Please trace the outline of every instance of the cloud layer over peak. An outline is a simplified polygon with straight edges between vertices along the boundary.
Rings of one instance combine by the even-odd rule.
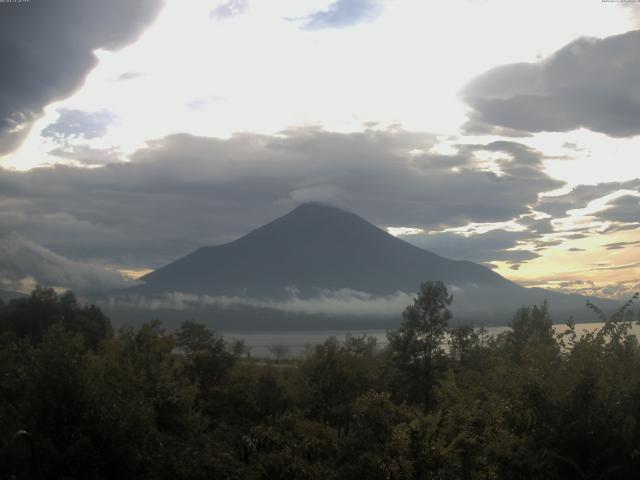
[[[133,155],[131,162],[109,164],[91,169],[62,165],[23,172],[3,171],[0,180],[0,229],[19,231],[71,258],[101,258],[128,267],[157,267],[199,247],[227,242],[307,201],[327,201],[352,210],[378,225],[425,228],[429,230],[463,226],[471,222],[502,222],[529,213],[540,192],[557,189],[563,184],[543,174],[539,152],[514,143],[467,146],[450,155],[430,153],[436,141],[433,135],[400,130],[370,130],[358,133],[335,133],[316,128],[297,128],[276,135],[238,134],[227,140],[180,134],[153,141]],[[476,156],[487,149],[495,156],[495,172]]]

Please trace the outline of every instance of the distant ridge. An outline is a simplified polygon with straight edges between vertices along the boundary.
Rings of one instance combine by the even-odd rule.
[[[181,292],[269,297],[286,295],[293,287],[300,295],[309,296],[320,290],[350,289],[376,294],[389,294],[399,291],[412,292],[416,290],[420,282],[431,279],[458,286],[476,285],[512,288],[517,286],[486,267],[467,261],[450,260],[412,245],[387,233],[355,214],[327,204],[305,203],[288,213],[234,241],[223,245],[204,247],[141,278],[144,284],[131,290],[144,293]]]
[[[22,298],[28,296],[22,293],[12,291],[0,290],[0,300],[5,301],[3,302],[8,302],[14,299]]]

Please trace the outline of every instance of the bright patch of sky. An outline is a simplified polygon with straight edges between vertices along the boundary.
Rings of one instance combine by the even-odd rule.
[[[121,121],[91,143],[95,148],[116,147],[127,154],[144,145],[146,140],[178,132],[224,137],[239,131],[273,133],[294,125],[321,125],[330,131],[358,131],[367,121],[385,125],[401,124],[405,129],[457,136],[466,118],[466,108],[459,97],[460,89],[475,76],[502,63],[536,61],[582,35],[602,37],[631,29],[627,10],[596,1],[530,2],[461,0],[457,2],[392,1],[314,1],[226,2],[170,0],[158,19],[135,44],[117,52],[97,51],[100,61],[76,95],[46,107],[47,114],[39,121],[22,148],[5,159],[3,165],[24,169],[38,164],[59,161],[45,154],[52,148],[40,133],[58,118],[60,109],[96,112],[109,111]],[[580,157],[596,158],[591,169],[576,169],[556,161],[548,165],[555,177],[582,184],[596,175],[624,175],[624,161],[637,145],[637,141],[612,140],[605,136],[594,143],[595,134],[573,131],[568,141],[589,146]],[[533,147],[557,150],[567,142],[567,134],[543,134],[527,140]],[[610,154],[613,141],[622,155],[616,155],[618,165],[604,167],[594,164],[603,153]],[[333,20],[338,28],[305,28],[296,19],[324,18],[325,27]],[[210,13],[221,6],[236,15],[212,18]],[[474,142],[476,138],[456,139]]]

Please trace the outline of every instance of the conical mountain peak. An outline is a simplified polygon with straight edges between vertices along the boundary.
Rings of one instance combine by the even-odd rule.
[[[294,208],[289,214],[304,215],[311,215],[321,213],[327,213],[331,212],[336,213],[352,213],[334,204],[327,202],[314,201],[310,202],[303,203]]]
[[[418,248],[392,236],[355,214],[331,205],[316,203],[304,203],[285,215],[228,244],[203,248],[143,277],[146,284],[136,288],[141,291],[154,292],[172,291],[232,295],[246,295],[258,297],[283,295],[292,288],[304,294],[312,295],[321,291],[348,289],[377,294],[390,294],[398,291],[413,292],[421,281],[432,279],[456,285],[473,284],[486,285],[513,284],[485,267],[468,262],[450,260]]]

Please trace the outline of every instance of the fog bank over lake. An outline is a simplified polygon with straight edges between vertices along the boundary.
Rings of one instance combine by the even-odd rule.
[[[376,338],[379,347],[387,346],[386,329],[373,329],[371,330],[350,330],[288,331],[266,332],[255,331],[239,332],[227,331],[219,332],[228,340],[241,340],[245,342],[247,348],[250,352],[251,357],[258,358],[275,358],[271,350],[273,346],[282,347],[287,352],[285,356],[294,357],[302,356],[307,349],[322,343],[331,336],[336,337],[339,341],[343,341],[347,335],[358,336],[365,335]],[[576,333],[580,336],[586,333],[596,331],[604,324],[597,322],[576,324]],[[511,328],[507,326],[496,326],[492,327],[485,327],[488,335],[495,336]],[[557,335],[567,329],[566,324],[557,324],[552,327]],[[640,325],[634,323],[630,332],[640,338]]]

